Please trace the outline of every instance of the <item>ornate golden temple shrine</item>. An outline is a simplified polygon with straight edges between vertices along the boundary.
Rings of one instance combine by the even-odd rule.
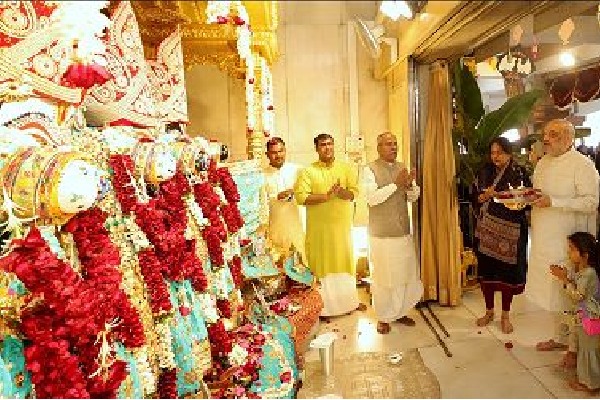
[[[172,32],[175,25],[180,28],[185,68],[189,69],[196,65],[213,65],[235,78],[245,80],[248,121],[248,158],[260,158],[264,138],[272,131],[273,111],[272,88],[270,68],[278,57],[277,29],[278,25],[278,6],[276,1],[168,1],[158,0],[156,1],[132,1],[144,47],[146,58],[154,58],[157,45]],[[217,8],[231,7],[230,16],[228,20],[212,16],[218,13]]]

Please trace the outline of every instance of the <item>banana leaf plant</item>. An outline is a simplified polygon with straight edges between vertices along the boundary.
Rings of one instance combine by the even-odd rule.
[[[544,93],[540,90],[534,90],[509,98],[499,109],[485,114],[481,92],[476,79],[468,67],[458,61],[453,68],[453,82],[455,93],[455,120],[452,133],[454,142],[457,176],[459,183],[470,187],[476,180],[479,172],[486,162],[491,141],[508,130],[518,128],[527,122],[536,102]]]

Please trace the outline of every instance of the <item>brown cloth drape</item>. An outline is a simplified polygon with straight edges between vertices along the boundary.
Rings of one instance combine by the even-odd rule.
[[[550,95],[555,105],[560,109],[564,109],[569,107],[573,101],[586,102],[600,98],[600,66],[595,66],[575,72],[564,74],[552,80],[549,84]]]
[[[447,61],[437,61],[431,65],[424,147],[423,172],[423,189],[421,245],[421,275],[424,286],[424,300],[438,300],[441,305],[456,305],[460,303],[461,294],[460,275],[460,257],[461,239],[458,215],[458,201],[455,182],[455,162],[451,132],[452,126],[451,93]]]

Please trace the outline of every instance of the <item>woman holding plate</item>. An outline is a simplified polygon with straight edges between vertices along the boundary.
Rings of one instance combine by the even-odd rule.
[[[480,172],[476,185],[476,202],[477,218],[475,246],[478,260],[478,273],[486,307],[486,314],[477,320],[477,326],[486,326],[494,320],[494,293],[499,290],[502,295],[501,329],[503,333],[511,333],[513,329],[509,316],[513,296],[523,293],[525,287],[527,270],[527,257],[526,252],[528,236],[528,224],[526,214],[529,207],[523,199],[511,203],[511,198],[524,192],[523,188],[531,188],[532,184],[525,168],[513,161],[511,144],[506,138],[500,137],[492,140],[490,147],[490,163],[486,164]]]

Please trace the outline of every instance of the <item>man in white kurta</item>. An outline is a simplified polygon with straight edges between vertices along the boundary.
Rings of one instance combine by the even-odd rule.
[[[418,268],[414,242],[411,234],[407,202],[417,201],[421,188],[412,184],[414,173],[409,173],[404,164],[397,162],[397,139],[392,133],[384,133],[377,138],[378,159],[365,168],[363,176],[363,184],[369,209],[369,254],[372,280],[371,289],[374,310],[378,319],[377,331],[385,335],[391,330],[390,323],[396,321],[409,326],[415,326],[415,321],[406,315],[417,303],[423,294],[423,286],[418,274]]]
[[[286,162],[286,149],[284,141],[280,138],[273,138],[268,141],[266,154],[270,164],[264,170],[265,181],[261,189],[261,218],[266,228],[269,240],[274,248],[281,252],[287,251],[291,245],[300,252],[305,262],[304,245],[305,238],[304,231],[304,211],[295,201],[293,189],[300,168],[297,164]]]
[[[532,178],[533,186],[542,191],[542,197],[533,203],[531,226],[531,245],[526,290],[527,296],[538,305],[547,310],[556,312],[555,338],[538,344],[538,350],[558,350],[565,349],[566,340],[560,316],[567,306],[566,299],[560,283],[550,275],[549,267],[554,264],[565,265],[568,260],[567,249],[567,236],[578,231],[589,232],[595,235],[597,211],[599,196],[599,176],[592,161],[578,152],[573,148],[574,126],[566,120],[552,120],[544,128],[544,150],[546,154],[537,164]]]

